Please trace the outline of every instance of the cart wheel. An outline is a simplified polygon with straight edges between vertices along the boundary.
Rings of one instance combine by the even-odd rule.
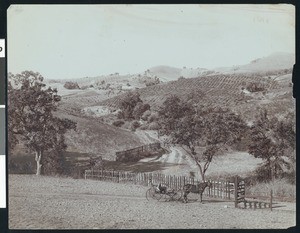
[[[173,200],[178,201],[182,199],[183,194],[183,190],[181,189],[180,189],[176,191],[175,192],[172,198]]]
[[[160,200],[162,196],[162,194],[157,192],[156,191],[154,188],[149,188],[146,193],[146,198],[148,201],[152,199],[153,201],[153,199],[156,200]]]

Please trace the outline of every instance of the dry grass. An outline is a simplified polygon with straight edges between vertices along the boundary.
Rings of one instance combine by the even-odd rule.
[[[272,182],[265,182],[256,184],[251,187],[246,192],[250,195],[256,195],[269,197],[270,195],[270,189],[271,191],[272,189],[274,198],[276,199],[288,201],[295,201],[296,199],[296,186],[292,184],[291,184],[285,179],[279,179]]]

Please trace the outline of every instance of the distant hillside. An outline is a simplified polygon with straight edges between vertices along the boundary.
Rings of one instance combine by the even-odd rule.
[[[157,66],[149,69],[148,72],[149,73],[158,77],[163,81],[170,81],[176,79],[178,79],[181,75],[181,69],[167,66]]]
[[[202,77],[186,79],[182,79],[145,88],[136,90],[140,95],[143,101],[150,104],[153,109],[157,108],[169,95],[176,95],[188,101],[192,101],[196,104],[207,104],[213,106],[228,107],[243,114],[249,120],[251,120],[257,108],[262,106],[269,108],[271,112],[275,114],[283,112],[289,109],[293,108],[292,89],[290,86],[291,80],[291,74],[278,77],[277,76],[267,77],[261,77],[249,74],[229,74],[225,75],[214,75]],[[104,105],[117,108],[124,97],[124,95],[121,95],[105,100],[99,103],[95,103],[95,105]],[[255,83],[263,86],[265,90],[253,93],[249,92],[246,88],[251,83]]]
[[[108,75],[103,75],[95,77],[85,77],[72,80],[68,79],[52,80],[46,80],[47,84],[58,89],[60,95],[70,95],[87,89],[96,91],[101,90],[106,92],[106,94],[118,94],[148,86],[153,80],[158,79],[162,82],[174,81],[180,78],[192,78],[220,74],[226,74],[259,73],[263,75],[272,75],[279,71],[292,68],[295,62],[295,54],[278,52],[265,57],[256,59],[245,65],[238,65],[231,67],[222,67],[211,69],[199,68],[189,68],[187,67],[179,68],[161,65],[150,68],[140,73],[134,74],[120,75],[119,73],[115,73]],[[69,81],[77,82],[81,90],[68,90],[62,86]],[[201,64],[199,64],[200,68]]]
[[[243,65],[239,65],[232,67],[216,68],[215,71],[222,73],[236,73],[257,72],[264,72],[280,70],[287,69],[291,69],[293,66],[295,62],[295,54],[279,52],[270,55],[266,57],[256,59],[252,61],[248,64]]]

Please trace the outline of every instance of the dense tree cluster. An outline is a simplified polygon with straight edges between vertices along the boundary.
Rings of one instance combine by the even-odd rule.
[[[134,120],[134,119],[138,120],[142,117],[143,113],[150,109],[150,105],[148,104],[144,104],[140,97],[139,93],[135,92],[131,92],[127,94],[125,98],[121,101],[120,106],[121,111],[119,112],[118,117],[120,119],[130,120]]]
[[[266,110],[262,110],[257,117],[254,123],[251,128],[251,142],[249,146],[249,153],[253,155],[256,158],[260,158],[264,160],[264,162],[259,169],[260,175],[264,177],[264,179],[269,180],[279,178],[281,178],[285,170],[289,170],[291,167],[291,163],[295,163],[294,150],[296,145],[294,117],[290,114],[286,115],[285,120],[279,120],[278,118],[269,116]]]

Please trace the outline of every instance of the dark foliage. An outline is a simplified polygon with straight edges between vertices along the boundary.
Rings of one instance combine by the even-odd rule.
[[[52,164],[55,166],[60,163],[60,153],[55,153],[66,150],[66,146],[64,136],[67,130],[76,129],[76,125],[72,120],[56,118],[53,114],[56,110],[61,97],[57,95],[57,90],[50,87],[46,88],[46,86],[43,82],[43,77],[38,73],[30,71],[25,71],[20,74],[14,75],[9,73],[8,90],[8,130],[9,152],[12,150],[17,143],[22,142],[30,151],[35,152],[35,159],[37,163],[37,173],[38,175],[43,173],[45,162],[48,164]],[[51,152],[56,152],[51,154],[51,159],[45,160],[44,156],[45,152]]]
[[[73,82],[69,81],[65,83],[64,86],[66,89],[80,89],[80,88],[77,82]]]

